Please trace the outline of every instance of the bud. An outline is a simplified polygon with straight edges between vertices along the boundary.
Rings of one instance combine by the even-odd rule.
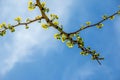
[[[100,23],[95,26],[99,29],[101,29],[104,25],[102,23]]]
[[[14,20],[18,22],[19,24],[21,22],[22,18],[20,16],[14,19]]]
[[[34,10],[36,6],[34,5],[36,4],[33,4],[32,0],[30,0],[28,3],[28,10],[30,11]]]
[[[66,44],[69,48],[72,48],[74,45],[71,41],[67,41]]]
[[[86,22],[86,25],[89,25],[87,26],[91,25],[91,22]]]
[[[60,34],[56,33],[55,35],[54,33],[54,38],[60,40],[61,36]]]
[[[113,20],[114,18],[114,16],[112,16],[108,19]]]
[[[41,25],[43,29],[47,30],[48,28],[48,24],[43,24]]]

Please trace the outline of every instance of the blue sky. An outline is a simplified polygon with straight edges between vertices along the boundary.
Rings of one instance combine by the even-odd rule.
[[[25,31],[24,26],[21,26],[17,28],[15,33],[11,33],[8,31],[6,36],[0,38],[0,80],[120,80],[120,66],[119,62],[120,58],[120,36],[119,38],[120,30],[120,16],[117,16],[113,21],[107,20],[109,21],[104,22],[105,27],[104,25],[103,29],[98,29],[94,27],[81,32],[81,36],[83,37],[86,46],[90,46],[97,51],[101,53],[101,57],[102,56],[106,57],[104,61],[102,61],[102,66],[98,65],[99,64],[95,61],[90,60],[90,56],[85,57],[79,54],[81,50],[77,48],[77,46],[73,47],[75,48],[70,49],[63,43],[54,39],[53,36],[57,31],[52,28],[46,31],[44,31],[41,27],[39,23],[34,23],[30,25],[30,29],[26,30]],[[120,8],[117,7],[120,5],[120,1],[118,0],[107,0],[103,1],[93,0],[56,0],[48,1],[46,0],[47,4],[50,9],[50,13],[54,13],[58,14],[60,18],[59,20],[62,25],[63,23],[64,29],[65,31],[69,32],[77,30],[80,26],[80,25],[85,23],[86,21],[90,21],[93,23],[95,23],[100,20],[102,15],[107,14],[109,15],[113,13]],[[0,0],[0,11],[1,9],[0,18],[0,23],[4,22],[8,23],[15,24],[14,19],[15,17],[20,16],[21,16],[24,22],[27,17],[31,18],[31,19],[40,14],[38,9],[36,8],[33,12],[29,12],[27,9],[27,4],[28,0]]]

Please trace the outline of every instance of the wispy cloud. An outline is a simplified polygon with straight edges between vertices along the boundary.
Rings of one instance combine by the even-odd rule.
[[[96,71],[96,68],[88,63],[86,64],[84,64],[78,67],[79,66],[76,66],[73,62],[70,66],[69,64],[65,71],[63,77],[63,79],[61,80],[69,80],[67,79],[72,80],[88,80],[89,79],[90,80],[91,76],[95,75]],[[89,65],[89,69],[88,67]]]
[[[120,18],[117,18],[117,19],[114,24],[115,28],[114,26],[116,34],[118,39],[119,44],[120,46],[120,36],[119,38],[120,30],[120,26],[119,28],[120,24]]]
[[[91,76],[95,74],[95,70],[91,67],[88,65],[87,66],[83,66],[80,70],[79,68],[78,75],[78,80],[80,79],[81,80],[88,80]],[[86,67],[89,66],[91,68]]]
[[[116,40],[118,44],[118,48],[117,46],[118,50],[120,47],[120,18],[119,17],[115,20],[114,25],[114,30],[116,34]],[[116,68],[116,69],[120,70],[120,65],[118,63],[119,58],[120,60],[120,56],[119,51],[116,53],[114,54],[118,56],[114,56],[114,64]]]
[[[23,60],[24,59],[33,52],[34,52],[34,49],[33,48],[37,46],[37,48],[38,46],[41,52],[39,53],[44,54],[46,54],[43,52],[47,51],[51,51],[50,50],[55,48],[57,43],[52,40],[53,38],[53,33],[56,32],[52,30],[48,31],[46,31],[40,30],[42,29],[38,26],[41,24],[33,24],[29,26],[35,26],[30,28],[32,29],[28,30],[23,30],[23,28],[18,28],[16,32],[15,33],[14,32],[12,36],[10,35],[12,37],[9,37],[11,41],[5,40],[7,41],[3,41],[2,51],[5,52],[7,52],[3,54],[2,52],[0,54],[2,55],[5,57],[1,59],[0,70],[0,75],[4,75],[12,69],[15,65],[17,63]],[[9,17],[9,19],[7,19],[9,21],[11,20],[10,17],[16,17],[14,15],[20,14],[26,16],[25,14],[30,14],[26,11],[27,7],[26,5],[23,5],[27,3],[27,1],[23,0],[18,1],[14,0],[10,1],[12,0],[6,0],[6,4],[11,4],[11,6],[9,5],[5,5],[4,7],[3,3],[4,4],[3,2],[1,3],[2,7],[2,9],[5,11],[1,12],[1,14],[2,16],[9,15],[9,16],[6,16],[6,18]],[[48,2],[48,4],[50,3],[51,8],[54,8],[55,12],[54,10],[53,12],[57,13],[61,18],[62,14],[69,12],[64,8],[67,7],[71,4],[70,3],[63,5],[62,1],[59,0],[59,2],[57,1],[52,3],[52,1],[50,2]],[[13,7],[17,7],[16,10],[13,11],[16,13],[12,13],[11,16],[8,14],[9,12],[9,11],[11,12],[10,8],[11,9],[13,9]],[[62,8],[61,5],[56,5],[56,4],[60,3],[60,1],[63,7]],[[59,9],[59,7],[61,7],[60,11],[58,10],[57,11],[57,7]],[[51,5],[55,5],[57,6],[55,6],[55,7]],[[67,18],[63,18],[66,20],[67,20]],[[67,14],[64,15],[68,16]],[[34,16],[34,15],[35,14],[31,15]],[[51,40],[50,41],[50,42],[47,41]],[[56,44],[54,45],[51,44]],[[3,19],[5,20],[7,20],[5,19]],[[37,15],[37,12],[36,13]]]

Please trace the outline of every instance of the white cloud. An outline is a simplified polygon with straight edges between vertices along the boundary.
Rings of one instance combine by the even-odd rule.
[[[79,73],[79,76],[80,80],[88,80],[91,76],[95,74],[94,70],[92,68],[91,70],[91,66],[89,70],[89,68],[84,68],[80,69],[78,75]]]
[[[115,80],[115,76],[113,75],[114,73],[113,67],[109,66],[111,65],[106,65],[104,64],[100,66],[99,64],[94,65],[96,64],[91,64],[91,62],[87,62],[89,63],[85,63],[81,65],[79,65],[79,66],[74,63],[72,63],[66,67],[65,71],[64,72],[62,80],[87,80],[100,79],[105,80],[103,79]],[[102,76],[104,77],[99,77]]]
[[[52,40],[53,39],[52,36],[54,32],[53,30],[45,31],[41,30],[41,28],[39,28],[39,24],[32,24],[34,25],[30,25],[35,27],[31,27],[29,30],[25,30],[22,28],[18,28],[16,32],[9,36],[12,36],[10,37],[10,42],[8,38],[7,37],[7,40],[5,41],[3,41],[2,51],[6,53],[3,54],[2,52],[0,53],[3,57],[4,56],[1,60],[0,69],[0,76],[3,75],[4,75],[12,69],[15,65],[17,63],[24,60],[24,59],[30,55],[31,55],[32,52],[34,52],[34,50],[33,48],[37,46],[38,47],[39,47],[42,54],[46,51],[50,51],[50,50],[55,48],[57,43]],[[27,1],[23,0],[18,1],[14,0],[10,1],[12,0],[6,0],[6,4],[9,4],[4,6],[3,3],[4,5],[3,0],[1,3],[3,11],[2,13],[1,11],[1,16],[3,16],[8,15],[2,20],[4,20],[10,21],[11,19],[9,18],[12,18],[16,16],[17,15],[26,16],[31,15],[26,11],[27,7],[26,9],[27,4],[26,6]],[[68,4],[62,3],[62,1],[60,0],[55,2],[53,0],[53,4],[52,1],[47,4],[51,3],[49,4],[52,4],[48,6],[52,6],[51,8],[54,8],[55,11],[52,12],[54,12],[61,16],[63,15],[61,14],[66,14],[64,15],[68,16],[67,9],[68,6],[70,6],[70,0]],[[33,16],[39,13],[32,12],[35,14],[30,14]],[[58,5],[58,3],[61,3],[61,5]],[[58,12],[57,8],[60,8]],[[67,18],[63,18],[66,20],[67,20]],[[55,5],[55,7],[53,6],[52,5]],[[47,41],[51,40],[50,41],[50,42]],[[54,44],[56,45],[51,45]],[[62,8],[61,6],[62,4]],[[16,10],[15,8],[16,6]],[[66,5],[63,5],[64,4]],[[13,14],[10,14],[11,13]]]
[[[114,26],[115,30],[118,40],[119,46],[120,44],[120,36],[119,38],[120,30],[120,18],[116,18],[118,19],[116,20],[114,25],[116,26]]]
[[[72,80],[76,79],[74,80],[89,80],[87,79],[91,78],[91,76],[95,75],[96,71],[96,68],[87,63],[88,64],[85,64],[79,68],[77,70],[75,74],[74,72],[74,75],[72,79]],[[89,65],[89,69],[88,67]]]
[[[63,78],[62,80],[89,80],[87,79],[91,78],[91,76],[95,75],[96,71],[96,68],[93,66],[92,66],[88,63],[82,65],[78,67],[79,66],[77,66],[73,63],[71,63],[71,64],[67,66],[64,73]],[[88,69],[88,67],[89,67],[89,68]]]
[[[118,44],[118,47],[115,48],[119,49],[120,47],[120,17],[118,15],[118,17],[115,21],[114,25],[114,29],[116,34],[116,40]],[[119,51],[114,54],[116,55],[118,55],[113,57],[114,65],[116,68],[116,69],[120,70],[120,65],[118,63],[119,58],[120,60],[120,56]]]

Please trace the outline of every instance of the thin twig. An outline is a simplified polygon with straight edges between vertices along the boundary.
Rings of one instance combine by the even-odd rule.
[[[102,23],[110,18],[110,17],[115,16],[119,13],[117,12],[120,11],[119,9],[118,11],[113,14],[109,16],[105,19],[103,19],[96,23],[91,25],[88,25],[83,28],[81,28],[77,30],[74,32],[68,33],[71,34],[75,34],[86,29],[93,27],[101,23]]]

